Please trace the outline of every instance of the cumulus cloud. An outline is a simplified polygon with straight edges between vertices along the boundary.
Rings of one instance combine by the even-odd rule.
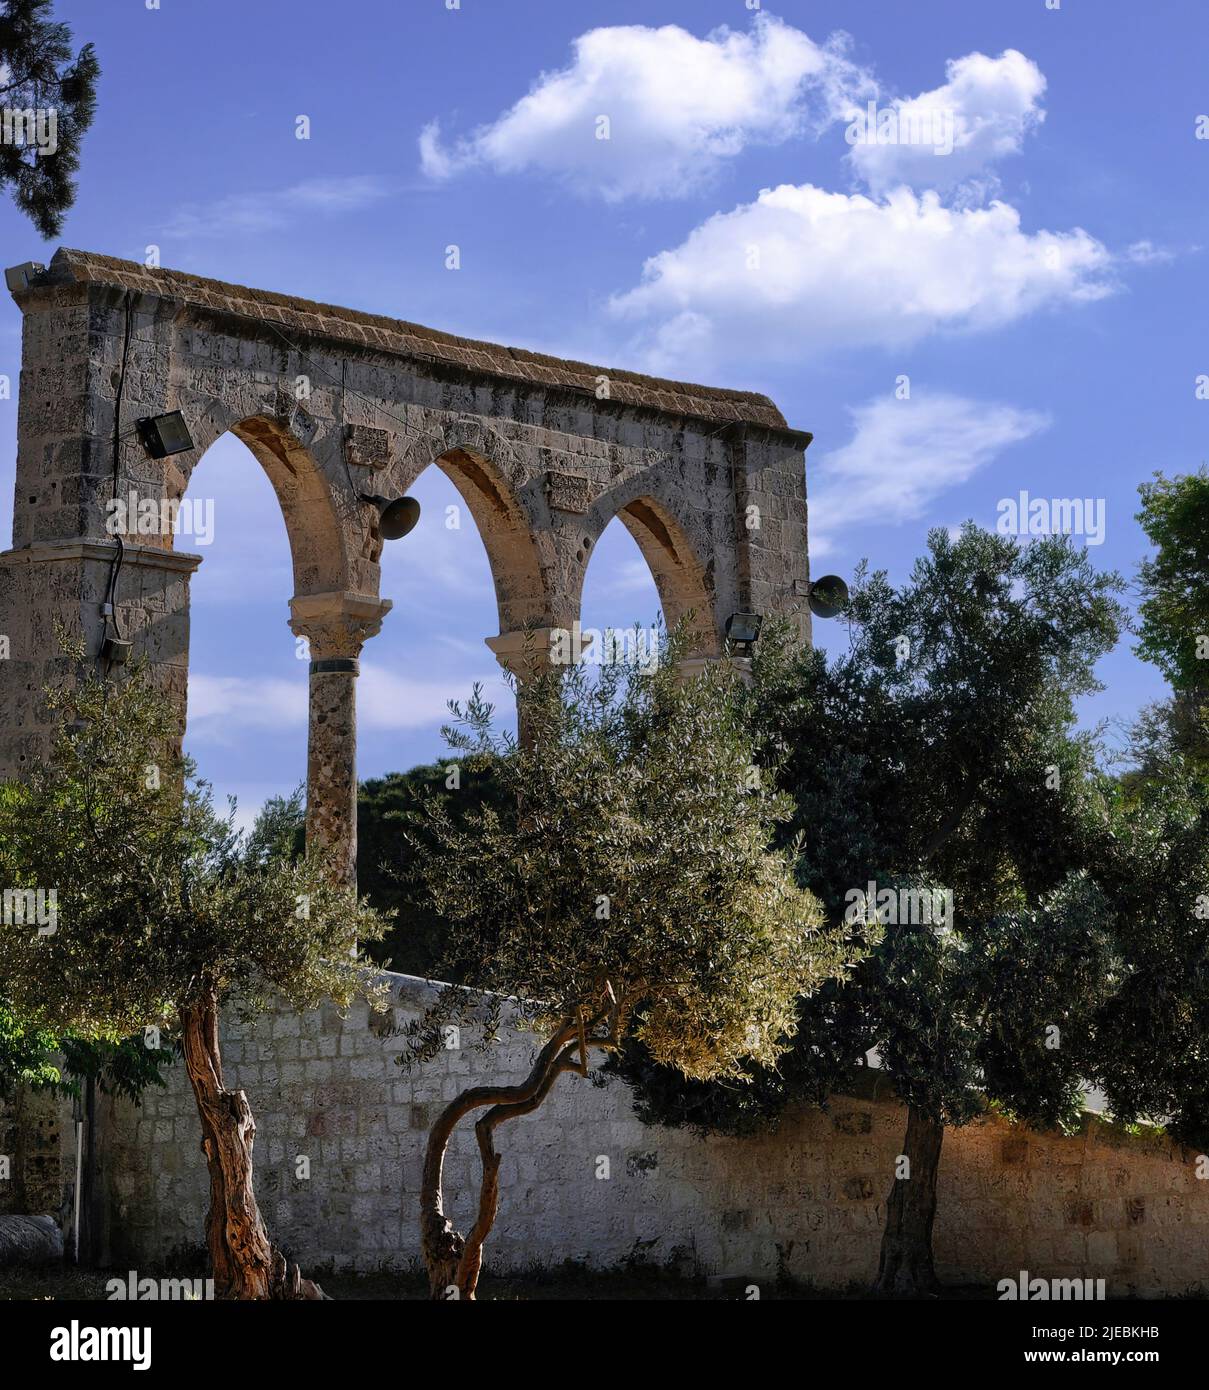
[[[848,157],[857,175],[877,194],[904,184],[916,189],[950,189],[979,175],[1003,158],[1020,153],[1025,136],[1045,119],[1041,103],[1047,81],[1035,63],[1011,48],[995,59],[977,51],[946,64],[946,82],[936,89],[878,107],[875,122],[866,108],[850,111],[846,136],[852,148]]]
[[[900,187],[884,201],[832,192],[808,184],[764,190],[754,202],[711,217],[678,246],[648,259],[639,285],[609,301],[615,318],[635,325],[634,349],[657,371],[705,370],[718,361],[793,362],[840,348],[869,345],[901,347],[938,330],[982,330],[1009,324],[1043,307],[1097,299],[1112,291],[1109,250],[1083,230],[1026,233],[1017,210],[998,200],[986,208],[949,208],[931,191],[920,196]]]
[[[940,494],[963,483],[994,460],[1003,449],[1031,438],[1048,427],[1050,420],[1044,413],[947,394],[918,395],[908,400],[880,396],[853,410],[853,436],[847,444],[822,456],[811,469],[809,493],[810,548],[813,560],[840,549],[843,534],[876,525],[895,525],[920,518]]]
[[[442,180],[477,164],[505,174],[533,168],[562,178],[578,192],[607,198],[676,196],[708,179],[722,162],[754,143],[774,143],[817,131],[839,119],[859,99],[876,91],[872,79],[846,57],[843,35],[819,45],[801,31],[761,13],[747,32],[721,27],[700,39],[680,27],[611,26],[594,29],[574,40],[572,62],[563,69],[541,75],[529,93],[491,123],[447,145],[435,120],[420,136],[421,166],[429,176]],[[600,138],[602,118],[607,121],[607,139]]]

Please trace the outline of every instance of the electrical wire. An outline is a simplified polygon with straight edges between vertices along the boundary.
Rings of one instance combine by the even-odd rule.
[[[121,413],[131,336],[133,306],[130,290],[125,291],[123,348],[115,394],[113,429],[111,501],[117,500],[120,475]],[[125,543],[120,532],[114,531],[115,555],[111,563],[102,610],[104,622],[104,637],[99,655],[103,655],[111,624],[116,641],[123,639],[116,603],[117,585],[124,559]]]

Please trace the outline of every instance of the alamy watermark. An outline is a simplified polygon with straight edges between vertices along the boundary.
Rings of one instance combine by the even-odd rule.
[[[109,534],[175,536],[185,532],[199,546],[210,545],[214,536],[214,498],[197,499],[141,498],[132,490],[127,497],[114,497],[106,503],[106,529]]]
[[[865,110],[854,109],[844,136],[848,144],[891,145],[930,147],[937,157],[953,153],[956,121],[954,109],[935,107],[890,106],[879,108],[872,99]]]
[[[873,922],[883,925],[929,925],[945,929],[952,925],[954,903],[952,889],[908,887],[879,889],[875,881],[869,881],[864,889],[856,888],[847,891],[844,919],[846,923]]]
[[[57,930],[57,889],[4,889],[0,894],[0,924],[6,927],[37,925],[39,937],[53,935]]]
[[[54,1362],[82,1362],[109,1361],[130,1362],[132,1370],[141,1371],[151,1367],[151,1343],[152,1329],[148,1327],[100,1327],[83,1324],[73,1318],[69,1324],[52,1328],[50,1336],[49,1359]]]
[[[1000,1280],[996,1286],[1000,1301],[1103,1301],[1106,1296],[1104,1279],[1079,1278],[1030,1278],[1028,1271],[1021,1270],[1017,1279],[1007,1278]]]
[[[1029,536],[1076,535],[1082,537],[1088,546],[1103,544],[1105,537],[1106,503],[1104,498],[1033,498],[1023,489],[1018,496],[1000,499],[997,504],[996,531],[1002,535]]]
[[[111,1278],[106,1283],[106,1298],[111,1301],[211,1301],[215,1299],[215,1284],[213,1279],[191,1278],[138,1278],[137,1271],[131,1270],[124,1279],[120,1277]]]
[[[550,632],[549,662],[554,666],[589,664],[598,665],[622,664],[639,666],[654,671],[659,665],[660,635],[658,628],[603,629],[583,628],[577,620],[570,629],[554,628]]]
[[[0,108],[0,144],[31,149],[36,158],[53,156],[58,150],[56,108],[19,108],[4,106]],[[0,87],[6,88],[12,84],[12,75],[7,63],[0,66]]]

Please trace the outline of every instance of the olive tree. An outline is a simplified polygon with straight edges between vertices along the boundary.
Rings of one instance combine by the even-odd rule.
[[[442,1028],[457,1017],[493,1038],[505,1015],[535,1032],[537,1056],[520,1084],[472,1085],[443,1108],[428,1134],[421,1190],[422,1243],[433,1297],[473,1297],[498,1202],[497,1133],[505,1122],[538,1109],[563,1072],[587,1076],[593,1059],[638,1038],[660,1062],[692,1078],[737,1078],[748,1058],[771,1066],[792,1035],[796,1001],[845,968],[840,933],[823,929],[817,901],[795,883],[790,857],[768,848],[774,827],[790,810],[758,766],[740,715],[741,679],[726,662],[685,684],[677,676],[677,636],[647,665],[575,666],[527,681],[516,690],[523,742],[495,733],[492,710],[476,691],[446,734],[468,768],[489,759],[498,797],[455,819],[445,798],[430,797],[411,813],[413,893],[449,927],[446,964],[466,988],[447,987],[412,1028],[403,1060],[416,1065],[440,1049]],[[442,1184],[445,1152],[458,1122],[475,1114],[481,1174],[476,1220],[464,1236],[446,1216]]]
[[[1169,751],[1162,772],[1126,789],[1114,809],[1113,834],[1099,875],[1112,905],[1114,929],[1123,963],[1123,982],[1104,1003],[1098,1018],[1097,1077],[1114,1115],[1126,1122],[1141,1120],[1164,1123],[1176,1138],[1209,1153],[1209,786],[1202,773]]]
[[[1107,1001],[1100,1019],[1100,1082],[1116,1115],[1125,1120],[1164,1121],[1176,1137],[1209,1152],[1209,491],[1209,469],[1196,472],[1169,480],[1161,475],[1142,487],[1141,523],[1156,550],[1140,564],[1141,614],[1139,653],[1156,663],[1172,685],[1171,700],[1147,708],[1132,729],[1124,759],[1133,766],[1121,779],[1101,876],[1114,907],[1114,923],[1125,972],[1121,988]]]
[[[645,1118],[740,1134],[775,1122],[791,1101],[824,1101],[872,1051],[907,1110],[905,1135],[888,1193],[877,1290],[889,1294],[927,1293],[936,1287],[931,1241],[945,1128],[965,1124],[994,1100],[1024,1119],[1055,1125],[1073,1119],[1097,1011],[1112,980],[1112,944],[1097,885],[1089,876],[1107,827],[1093,738],[1074,732],[1074,701],[1096,687],[1095,661],[1115,643],[1122,621],[1116,576],[1099,574],[1061,537],[1022,545],[968,524],[957,537],[935,530],[907,582],[895,587],[885,574],[858,570],[848,613],[850,645],[833,658],[761,639],[747,713],[758,748],[778,767],[778,786],[792,798],[797,874],[823,902],[827,921],[870,947],[849,979],[829,984],[799,1004],[791,1050],[775,1069],[748,1063],[750,1085],[721,1087],[684,1080],[639,1051],[624,1061]]]
[[[0,930],[0,990],[26,1025],[111,1044],[147,1029],[171,1031],[179,1041],[197,1107],[210,1179],[206,1240],[219,1296],[238,1300],[322,1296],[271,1243],[252,1189],[255,1122],[245,1093],[225,1085],[219,1038],[219,1010],[226,1004],[249,1016],[281,1000],[301,1009],[328,997],[347,1003],[369,980],[354,943],[380,934],[382,925],[315,855],[294,861],[275,856],[265,835],[250,845],[214,810],[210,792],[179,753],[175,710],[138,667],[118,683],[83,674],[77,686],[44,692],[57,726],[50,757],[24,781],[0,788],[0,847],[5,883],[54,897],[54,920]]]

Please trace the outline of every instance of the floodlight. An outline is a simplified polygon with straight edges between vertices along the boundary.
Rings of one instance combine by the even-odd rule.
[[[18,293],[28,288],[34,278],[45,270],[45,266],[40,263],[30,261],[5,269],[5,279],[8,290],[12,293]]]
[[[135,422],[139,436],[148,452],[154,458],[162,458],[192,449],[194,442],[182,413],[178,410],[152,417],[145,417]]]

